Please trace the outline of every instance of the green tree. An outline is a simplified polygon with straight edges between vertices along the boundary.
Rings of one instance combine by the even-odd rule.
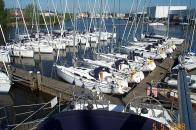
[[[32,4],[28,4],[24,9],[24,16],[27,23],[28,23],[32,22],[34,10],[34,5]],[[36,12],[37,11],[37,7],[35,7]]]
[[[6,35],[7,33],[7,28],[8,30],[7,25],[8,19],[7,14],[8,16],[8,12],[5,8],[5,5],[3,0],[0,0],[0,23],[3,29],[5,36],[8,36]],[[0,33],[0,45],[4,45],[5,44],[3,38],[2,33]]]

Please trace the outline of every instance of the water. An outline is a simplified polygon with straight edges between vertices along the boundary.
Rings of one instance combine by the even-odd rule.
[[[38,54],[33,58],[22,58],[24,59],[17,58],[13,58],[13,66],[25,69],[26,70],[35,72],[40,71],[42,75],[44,75],[48,77],[57,78],[54,67],[53,66],[56,60],[57,56],[55,51],[53,54],[42,54],[40,58]],[[11,105],[28,104],[44,102],[48,101],[52,98],[50,96],[38,93],[34,93],[27,89],[22,88],[17,86],[18,85],[13,85],[11,90],[9,94],[7,95],[0,95],[5,97],[5,101],[4,102],[0,101],[0,105]],[[71,64],[73,53],[71,48],[69,48],[65,51],[60,52],[59,62],[57,63],[65,64],[71,65]],[[170,31],[169,36],[174,37],[184,38],[184,34],[185,34],[183,29],[182,26],[171,25],[170,27]],[[122,39],[126,22],[127,21],[121,20],[115,20],[116,29],[117,37],[117,42],[120,37]],[[76,56],[77,54],[78,59],[82,59],[83,57],[88,58],[93,58],[93,49],[88,49],[86,50],[79,48],[77,50]],[[157,33],[155,34],[165,35],[167,30],[167,26],[163,26],[161,27],[149,27],[148,31],[151,33]],[[112,20],[110,19],[106,19],[105,21],[105,25],[108,31],[112,32],[113,28],[112,27]],[[84,30],[84,25],[82,20],[80,20],[77,24],[80,31]],[[137,31],[136,36],[139,39],[141,32],[142,25],[140,24]],[[109,50],[111,47],[111,45],[110,45],[103,47],[101,50],[105,52]],[[71,21],[67,21],[64,27],[68,28],[68,27],[72,28],[72,26]],[[196,36],[194,36],[194,40],[192,48],[193,51],[195,51],[196,45]],[[130,30],[130,23],[126,32],[123,41],[127,38],[129,28]],[[14,36],[15,28],[11,28],[10,35],[12,37]],[[130,34],[129,41],[132,41],[133,29],[132,30]],[[147,27],[145,25],[144,27],[144,31],[147,31]],[[21,25],[20,29],[21,33],[23,31],[22,27]],[[126,43],[121,41],[122,45],[126,45]],[[54,29],[58,29],[57,25]],[[190,30],[189,35],[191,31],[192,30]],[[94,25],[96,25],[95,22]]]

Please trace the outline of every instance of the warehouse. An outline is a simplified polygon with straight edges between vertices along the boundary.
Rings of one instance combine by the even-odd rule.
[[[148,7],[147,10],[148,17],[152,19],[158,19],[167,18],[169,13],[169,10],[171,11],[170,12],[178,10],[179,11],[187,10],[187,6],[170,6],[170,9],[169,9],[169,6],[154,6],[152,7]]]

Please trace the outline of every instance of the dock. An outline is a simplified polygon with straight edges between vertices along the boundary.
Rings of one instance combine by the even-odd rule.
[[[130,99],[134,98],[136,96],[142,96],[146,95],[147,83],[149,83],[153,80],[155,84],[160,81],[164,78],[166,77],[167,73],[170,73],[170,71],[178,57],[188,46],[189,45],[184,42],[182,45],[176,47],[178,48],[169,56],[165,59],[164,58],[163,62],[158,65],[157,66],[154,71],[153,71],[145,77],[145,79],[140,82],[133,90],[133,92],[129,93],[123,98],[123,102],[126,103],[128,103]]]
[[[14,83],[16,83],[31,89],[33,91],[39,91],[50,95],[59,97],[63,100],[70,101],[73,97],[73,93],[77,95],[81,95],[80,94],[85,92],[89,92],[90,90],[79,87],[69,84],[65,82],[54,79],[41,75],[39,71],[37,72],[28,71],[18,68],[13,67],[11,66],[9,70],[9,72],[12,76]],[[165,59],[157,66],[155,70],[148,74],[143,81],[134,87],[130,92],[125,95],[120,96],[118,95],[112,95],[104,94],[104,97],[109,100],[113,103],[122,103],[127,104],[130,100],[136,96],[146,96],[146,83],[151,81],[152,80],[156,83],[164,78],[170,71],[170,70],[174,64],[174,63],[179,55],[186,49],[188,44],[185,44],[185,42],[181,45],[177,46],[177,49],[169,56]]]

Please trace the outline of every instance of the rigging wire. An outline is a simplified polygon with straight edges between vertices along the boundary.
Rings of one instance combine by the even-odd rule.
[[[137,18],[137,12],[136,12],[133,19],[131,26],[129,30],[128,35],[126,39],[127,42],[129,39],[130,34],[133,27],[133,25],[135,22]],[[139,0],[139,3],[137,3],[136,9],[137,11],[141,3],[141,0]]]

